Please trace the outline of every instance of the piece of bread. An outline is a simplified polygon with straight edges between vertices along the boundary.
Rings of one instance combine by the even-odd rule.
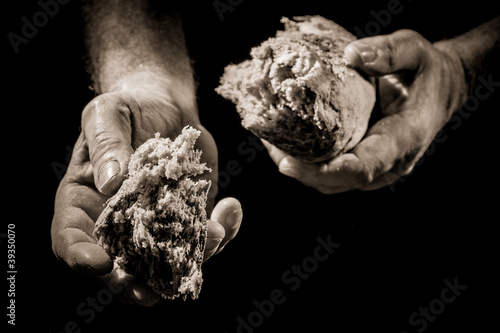
[[[285,30],[276,32],[276,37],[267,40],[251,50],[251,59],[238,64],[227,65],[216,91],[223,97],[234,102],[242,120],[242,125],[259,137],[268,141],[287,153],[302,160],[313,162],[329,159],[350,150],[359,142],[366,132],[369,118],[375,102],[375,91],[374,84],[361,76],[357,71],[347,66],[343,56],[345,47],[356,38],[337,24],[320,16],[301,16],[293,19],[282,18],[281,22],[285,24]]]
[[[201,151],[193,148],[201,132],[187,125],[175,140],[160,138],[158,133],[139,147],[131,156],[129,163],[128,177],[123,183],[117,194],[108,200],[106,207],[96,222],[95,229],[99,244],[105,249],[120,267],[133,276],[141,279],[165,299],[172,299],[182,296],[185,300],[188,295],[194,300],[198,297],[202,282],[202,273],[201,268],[207,232],[206,201],[211,182],[204,180],[193,181],[193,177],[210,170],[204,163],[200,163]]]

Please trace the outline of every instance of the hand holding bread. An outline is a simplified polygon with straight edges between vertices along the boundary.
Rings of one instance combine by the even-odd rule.
[[[292,19],[282,18],[285,29],[251,50],[251,59],[236,65],[232,64],[226,67],[216,92],[235,103],[242,120],[242,125],[259,137],[270,142],[288,154],[307,162],[317,162],[335,157],[351,149],[360,141],[366,130],[375,99],[375,89],[372,80],[363,77],[355,70],[348,67],[343,55],[344,49],[355,37],[337,24],[320,16],[303,16]]]
[[[130,156],[137,148],[158,132],[164,137],[176,138],[186,124],[193,126],[200,134],[195,146],[202,151],[201,160],[213,172],[203,173],[202,178],[212,183],[207,200],[207,227],[206,246],[203,251],[205,260],[218,251],[235,235],[241,222],[241,207],[237,199],[225,199],[214,207],[217,179],[217,152],[215,144],[210,134],[197,120],[181,114],[181,110],[169,102],[168,97],[151,91],[132,90],[102,94],[89,103],[82,115],[82,131],[75,145],[71,161],[66,174],[61,182],[56,196],[55,209],[51,232],[54,252],[72,268],[84,274],[102,276],[104,280],[121,279],[124,275],[113,270],[113,261],[109,254],[98,244],[94,229],[95,222],[106,206],[106,202],[121,186],[127,175]],[[134,279],[127,287],[124,293],[131,302],[147,305],[155,304],[160,297],[138,279]]]
[[[461,63],[456,53],[443,51],[438,45],[431,43],[414,31],[403,30],[387,35],[356,40],[336,24],[316,16],[296,18],[298,22],[290,24],[285,18],[286,30],[252,50],[252,61],[227,67],[217,92],[236,103],[243,125],[260,137],[281,172],[328,195],[356,189],[371,190],[386,186],[410,172],[440,130],[463,101],[465,81]],[[377,79],[379,102],[382,113],[374,124],[367,129],[374,101],[374,86],[369,82]],[[321,68],[320,84],[300,75],[300,69],[305,63],[310,69],[306,76]],[[338,75],[339,71],[348,77],[353,69],[362,74],[352,74],[351,78],[360,78],[354,83]],[[273,83],[275,73],[283,73],[287,67],[291,73],[279,74],[279,83]],[[325,114],[335,119],[333,128],[327,125]],[[330,95],[318,88],[326,85],[331,89]],[[322,53],[309,44],[319,42]],[[262,77],[272,77],[267,85]],[[317,56],[309,56],[312,49]],[[287,59],[295,59],[293,64]],[[268,58],[273,60],[266,64]]]
[[[195,83],[178,15],[157,15],[139,2],[109,3],[101,7],[97,1],[87,17],[89,24],[87,39],[95,91],[100,95],[90,102],[83,112],[81,130],[68,169],[57,190],[51,233],[54,253],[76,271],[98,277],[107,285],[121,285],[123,292],[116,296],[128,302],[150,306],[165,298],[197,298],[201,289],[201,263],[221,250],[238,233],[242,218],[241,204],[235,198],[227,198],[214,205],[217,188],[217,148],[211,135],[200,123],[197,109]],[[456,42],[431,43],[413,30],[401,30],[392,34],[359,40],[337,24],[320,16],[282,18],[285,28],[251,51],[251,60],[227,66],[216,91],[236,105],[244,127],[260,137],[280,172],[328,194],[358,189],[369,190],[387,185],[410,172],[440,130],[474,87],[474,82],[491,50],[498,49],[498,17]],[[374,105],[380,108],[381,114],[373,114]]]

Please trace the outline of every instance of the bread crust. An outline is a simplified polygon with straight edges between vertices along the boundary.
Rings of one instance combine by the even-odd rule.
[[[356,38],[337,24],[320,16],[302,16],[291,19],[281,18],[286,28],[251,50],[251,59],[238,64],[232,64],[227,66],[216,90],[221,96],[234,102],[242,120],[242,125],[259,137],[267,140],[285,152],[304,161],[315,162],[333,158],[353,148],[361,139],[366,131],[375,100],[375,90],[373,82],[363,77],[355,70],[347,66],[347,62],[343,57],[345,47]]]

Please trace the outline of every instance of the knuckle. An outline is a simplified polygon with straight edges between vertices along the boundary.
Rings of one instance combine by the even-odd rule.
[[[82,113],[82,131],[88,146],[89,156],[91,163],[95,165],[97,161],[103,161],[107,159],[109,155],[121,149],[125,139],[124,137],[125,133],[131,132],[131,113],[126,100],[118,93],[111,93],[98,96],[88,103]]]
[[[414,51],[421,57],[425,56],[431,48],[432,44],[425,38],[419,33],[413,30],[409,29],[401,29],[389,35],[387,39],[386,45],[389,51],[390,57],[389,61],[392,65],[395,62],[390,60],[399,55],[397,53],[403,52],[403,50],[410,48]]]
[[[407,37],[412,39],[414,38],[418,38],[422,37],[421,34],[414,30],[410,29],[402,29],[397,32],[401,34],[402,35],[407,36]]]
[[[374,178],[372,174],[366,170],[364,170],[359,172],[355,175],[355,176],[354,180],[358,187],[359,188],[366,186],[372,183]]]
[[[416,160],[414,159],[408,159],[410,160],[405,160],[398,165],[398,170],[397,174],[401,177],[407,176],[408,175],[413,171],[415,164]]]
[[[360,188],[368,185],[372,183],[374,178],[373,173],[364,163],[358,163],[355,168],[350,169],[353,170],[349,176],[352,179],[348,179],[355,187]]]
[[[401,177],[407,176],[408,175],[413,171],[414,167],[413,165],[411,166],[407,166],[409,167],[404,168],[400,174]]]
[[[93,124],[106,121],[110,116],[117,115],[128,118],[130,115],[130,110],[128,106],[129,102],[126,101],[123,97],[123,95],[117,92],[107,93],[96,97],[89,102],[84,109],[82,113],[82,124],[89,123]]]
[[[95,117],[97,105],[98,105],[98,100],[99,96],[89,102],[85,107],[82,112],[82,119],[81,117],[82,124],[88,123],[89,121]]]
[[[104,130],[97,133],[96,134],[93,139],[94,143],[94,148],[98,148],[107,147],[109,148],[114,146],[118,144],[116,137],[115,137],[108,131]]]
[[[395,41],[404,42],[415,43],[415,42],[424,44],[428,44],[429,42],[419,33],[414,30],[408,29],[402,29],[397,31],[390,35],[391,36],[391,40]]]
[[[103,131],[96,134],[92,141],[92,146],[89,146],[89,155],[91,163],[95,165],[98,160],[104,162],[111,157],[109,156],[112,152],[120,149],[122,143],[115,137],[111,133]]]
[[[404,34],[405,38],[415,51],[419,53],[421,57],[422,57],[428,54],[430,49],[431,49],[432,44],[424,37],[419,33],[413,30],[407,29],[405,29],[401,31]]]

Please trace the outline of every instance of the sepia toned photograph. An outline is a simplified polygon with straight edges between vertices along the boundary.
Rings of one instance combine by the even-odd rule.
[[[4,157],[9,193],[0,238],[4,259],[3,332],[83,333],[88,332],[208,332],[231,333],[292,332],[382,332],[405,333],[489,332],[497,326],[498,308],[495,304],[498,260],[496,151],[500,102],[500,10],[491,1],[439,2],[425,0],[341,1],[294,1],[230,0],[182,1],[150,0],[26,0],[4,4],[4,51],[6,67]]]

